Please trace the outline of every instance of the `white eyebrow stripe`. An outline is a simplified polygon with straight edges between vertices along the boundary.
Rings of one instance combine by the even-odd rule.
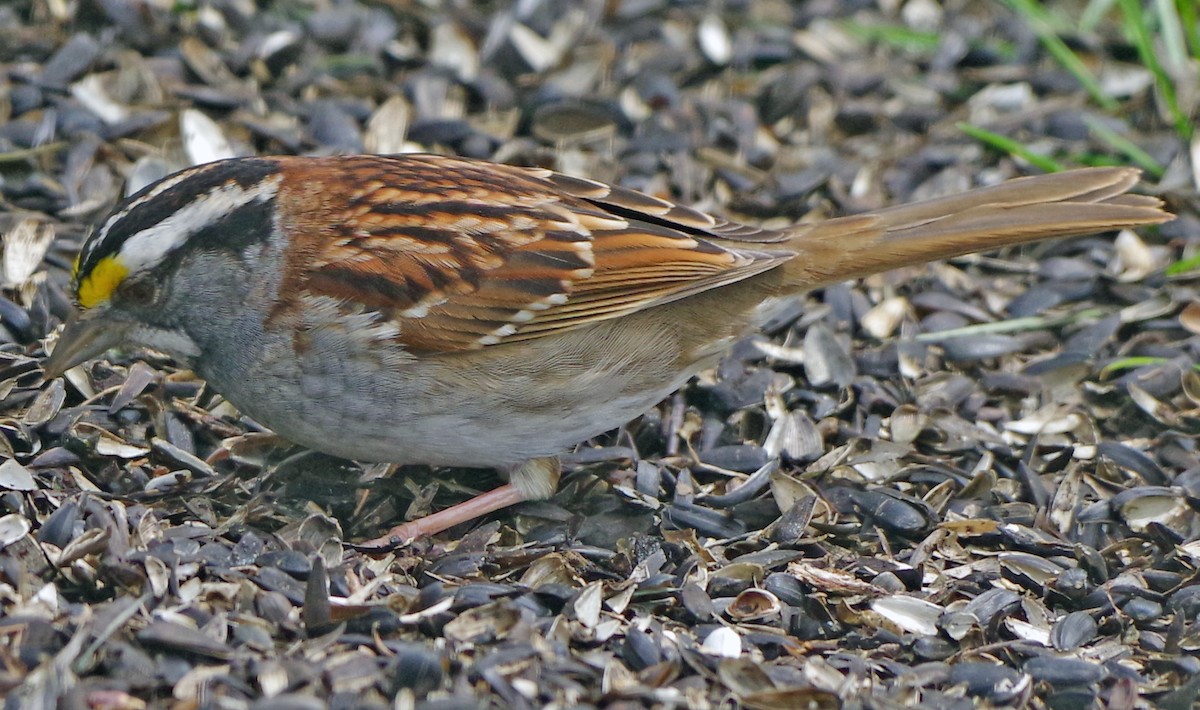
[[[275,174],[245,189],[236,182],[230,182],[198,195],[187,205],[163,220],[129,237],[122,245],[119,252],[122,262],[131,273],[153,267],[162,261],[166,256],[186,243],[191,236],[213,223],[223,216],[251,203],[269,200],[277,194],[283,176]]]
[[[123,209],[110,215],[96,233],[96,237],[87,243],[83,261],[87,261],[87,256],[105,244],[110,229],[130,214],[133,210],[149,201],[168,189],[201,172],[200,170],[184,170],[167,177],[155,184],[150,190],[140,197],[126,204]]]

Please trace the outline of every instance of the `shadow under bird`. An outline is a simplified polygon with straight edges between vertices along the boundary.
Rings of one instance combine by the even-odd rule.
[[[386,546],[436,532],[521,501],[549,497],[558,484],[557,454],[644,413],[765,321],[783,299],[817,287],[895,268],[1019,243],[1161,223],[1172,218],[1155,198],[1128,193],[1140,176],[1133,168],[1096,168],[1023,178],[949,197],[779,230],[745,226],[630,190],[552,172],[436,155],[241,158],[206,164],[176,173],[125,200],[84,243],[73,284],[77,308],[45,365],[47,379],[119,345],[141,346],[168,354],[187,364],[241,411],[289,440],[329,454],[362,461],[497,468],[510,474],[508,485],[397,528],[366,545]]]

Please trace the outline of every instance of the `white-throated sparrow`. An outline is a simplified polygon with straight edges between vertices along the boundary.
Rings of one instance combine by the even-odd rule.
[[[508,469],[513,483],[458,506],[395,529],[379,543],[429,534],[518,501],[550,495],[557,481],[556,454],[641,414],[721,355],[727,346],[762,323],[780,297],[887,269],[1021,242],[1163,222],[1171,218],[1155,198],[1126,194],[1139,177],[1134,169],[1100,168],[1027,178],[942,199],[775,231],[743,226],[633,191],[543,170],[433,155],[246,158],[210,163],[175,174],[129,198],[86,241],[79,258],[74,288],[80,311],[68,322],[45,368],[48,378],[124,342],[163,351],[184,361],[242,411],[290,440],[327,453],[359,460]]]

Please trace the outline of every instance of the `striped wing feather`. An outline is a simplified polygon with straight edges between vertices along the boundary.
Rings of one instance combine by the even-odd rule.
[[[402,344],[414,351],[458,351],[538,338],[649,308],[761,273],[791,258],[791,251],[735,247],[722,240],[745,238],[747,242],[782,242],[784,235],[723,222],[701,212],[626,190],[541,170],[485,164],[439,156],[339,158],[354,188],[328,203],[348,205],[339,216],[321,223],[339,225],[335,233],[322,237],[319,254],[308,260],[307,289],[313,294],[361,304],[398,323]]]

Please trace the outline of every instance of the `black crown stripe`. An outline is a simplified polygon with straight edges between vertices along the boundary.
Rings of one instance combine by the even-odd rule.
[[[85,245],[78,272],[81,277],[89,273],[104,257],[116,254],[130,238],[171,216],[200,196],[232,182],[245,189],[251,188],[277,172],[277,162],[271,159],[247,158],[215,162],[188,169],[194,173],[150,200],[135,204],[144,196],[163,181],[154,182],[121,202],[112,214],[128,209],[128,213],[112,224],[101,240]],[[137,205],[129,210],[131,204]]]

